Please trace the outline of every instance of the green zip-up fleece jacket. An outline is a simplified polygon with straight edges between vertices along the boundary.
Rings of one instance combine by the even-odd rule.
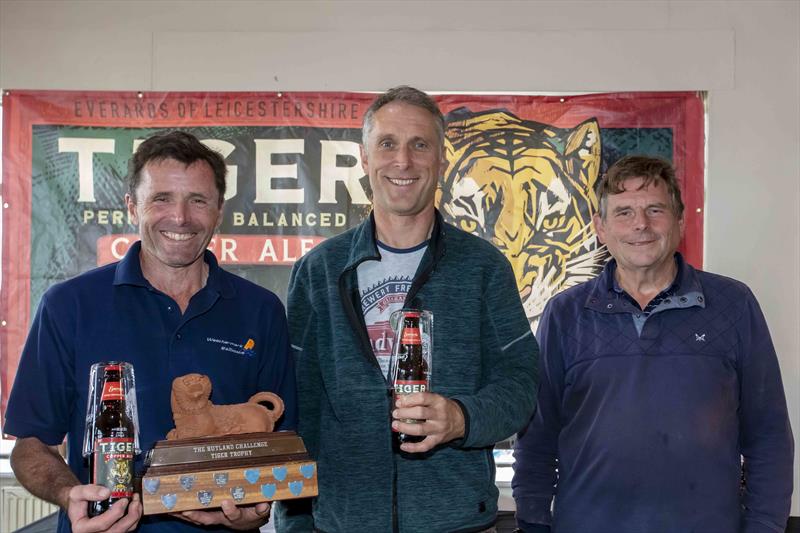
[[[434,314],[432,378],[431,391],[457,401],[465,414],[465,436],[420,455],[393,453],[390,420],[391,394],[371,347],[360,306],[356,269],[363,260],[378,259],[373,216],[357,227],[322,243],[295,264],[289,285],[288,314],[298,382],[299,418],[298,430],[318,467],[319,495],[313,503],[313,517],[293,510],[292,504],[276,506],[278,531],[371,532],[430,532],[481,531],[496,521],[498,491],[494,483],[493,444],[523,429],[533,413],[537,389],[538,347],[525,316],[509,262],[492,244],[444,223],[437,211],[433,234],[406,299],[406,307],[422,308]]]

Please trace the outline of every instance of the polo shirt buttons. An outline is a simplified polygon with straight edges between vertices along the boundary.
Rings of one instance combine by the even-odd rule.
[[[607,308],[610,309],[614,308],[613,307],[613,304],[609,303],[608,305],[607,303]]]
[[[167,306],[167,311],[171,311],[170,312],[172,311],[172,306]]]
[[[182,335],[180,333],[176,334],[176,340],[181,340],[182,339]]]

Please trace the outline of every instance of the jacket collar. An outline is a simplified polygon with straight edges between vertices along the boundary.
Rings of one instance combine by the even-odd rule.
[[[370,213],[369,217],[356,228],[351,242],[347,264],[338,279],[339,296],[346,316],[358,339],[362,354],[375,367],[380,368],[370,342],[360,305],[360,298],[358,293],[356,267],[366,260],[380,260],[380,254],[377,245],[374,214]],[[417,306],[416,294],[429,278],[444,253],[444,233],[446,227],[438,210],[435,213],[434,225],[429,245],[424,254],[406,298],[406,305]]]
[[[433,230],[431,236],[430,248],[432,251],[434,263],[438,262],[444,254],[445,248],[445,231],[446,225],[443,220],[442,216],[437,208],[435,211],[435,217]]]
[[[617,265],[616,260],[612,258],[606,265],[602,272],[595,282],[585,302],[585,307],[604,313],[627,312],[633,312],[635,308],[623,297],[625,293],[616,281],[615,274]],[[672,306],[682,308],[696,306],[705,308],[705,296],[696,271],[691,265],[687,264],[680,253],[676,252],[674,255],[677,267],[676,277],[669,289],[673,296],[675,301]]]
[[[136,241],[129,249],[116,268],[113,285],[130,285],[143,287],[151,289],[153,288],[149,281],[143,275],[139,258],[141,250],[141,241]],[[209,250],[205,250],[203,260],[208,264],[209,274],[204,288],[225,298],[233,298],[236,292],[230,280],[225,277],[223,271],[219,266],[215,256]]]
[[[371,212],[368,218],[356,227],[349,253],[346,270],[352,269],[365,260],[380,259],[380,252],[377,245],[377,235],[374,212]],[[445,225],[439,210],[435,209],[434,223],[429,246],[433,261],[438,262],[444,252],[444,241]]]
[[[377,245],[375,221],[373,212],[370,212],[370,216],[355,228],[355,232],[350,247],[346,270],[352,269],[362,262],[369,259],[380,259],[380,254]]]

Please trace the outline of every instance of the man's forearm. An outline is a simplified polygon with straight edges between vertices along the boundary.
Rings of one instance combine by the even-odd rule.
[[[11,454],[11,466],[17,479],[30,493],[37,497],[60,506],[65,510],[68,506],[68,496],[70,487],[81,484],[59,454],[56,447],[46,445],[36,438],[32,437],[17,440]]]

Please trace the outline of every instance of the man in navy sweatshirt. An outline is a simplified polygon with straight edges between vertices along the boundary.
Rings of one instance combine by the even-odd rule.
[[[675,251],[684,232],[683,205],[673,168],[665,160],[629,155],[610,168],[599,189],[599,212],[594,218],[596,232],[613,257],[599,277],[555,296],[545,309],[537,335],[542,351],[537,413],[516,444],[513,486],[518,525],[526,532],[782,532],[786,526],[792,490],[793,442],[778,362],[765,319],[752,292],[739,281],[694,269]]]

